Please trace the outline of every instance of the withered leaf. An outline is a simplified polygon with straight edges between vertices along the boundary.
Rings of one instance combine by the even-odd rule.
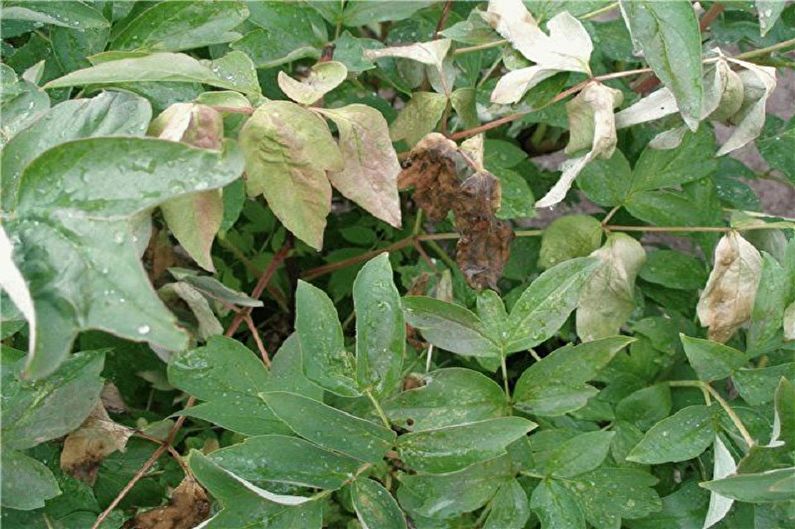
[[[398,181],[400,188],[414,187],[414,200],[426,213],[431,220],[443,220],[451,209],[455,215],[455,226],[460,235],[457,245],[456,260],[469,285],[477,289],[488,287],[495,289],[509,255],[513,233],[509,224],[494,217],[500,205],[500,181],[489,172],[482,170],[463,153],[454,142],[437,133],[431,133],[424,137],[411,151]]]
[[[185,477],[178,487],[174,490],[168,505],[162,506],[139,514],[132,520],[125,524],[125,529],[192,529],[209,517],[210,513],[210,502],[204,489],[191,477]]]
[[[124,451],[128,440],[134,430],[114,422],[108,415],[104,406],[100,401],[80,427],[66,437],[60,459],[60,465],[63,470],[74,477],[90,484],[95,482],[99,465],[105,457],[118,450]]]
[[[709,328],[709,339],[722,343],[728,341],[739,327],[750,319],[751,314],[761,273],[762,259],[757,249],[736,232],[730,232],[721,238],[715,250],[714,266],[697,306],[697,314],[702,325]]]

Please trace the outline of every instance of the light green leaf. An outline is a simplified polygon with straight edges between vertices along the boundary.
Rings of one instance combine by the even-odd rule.
[[[713,454],[714,461],[712,479],[715,480],[722,479],[736,472],[736,465],[731,454],[721,440],[716,434],[714,443]],[[707,529],[720,521],[727,515],[734,501],[713,491],[710,496],[710,501],[703,527],[703,529]]]
[[[522,529],[528,521],[530,514],[530,507],[528,498],[526,493],[522,487],[516,479],[512,479],[500,486],[490,505],[490,511],[483,527],[485,529]]]
[[[579,299],[576,317],[577,333],[584,342],[618,334],[634,310],[634,286],[636,277],[645,260],[645,250],[637,240],[623,233],[612,233],[602,248],[593,252],[591,256],[600,260],[601,264],[586,282]]]
[[[356,376],[359,387],[363,390],[372,392],[377,396],[393,391],[398,385],[401,377],[405,349],[406,333],[402,307],[399,293],[393,282],[393,272],[386,252],[365,264],[356,277],[353,287],[354,308],[356,313]]]
[[[467,309],[458,305],[428,297],[414,296],[408,296],[402,299],[407,324],[420,330],[424,338],[435,346],[451,351],[463,356],[471,356],[488,358],[492,357],[499,358],[500,354],[499,346],[491,337],[482,321],[473,313]]]
[[[342,194],[362,207],[374,216],[397,228],[401,227],[401,216],[400,203],[397,186],[397,178],[401,168],[397,156],[390,140],[388,126],[382,114],[374,108],[359,104],[354,104],[334,109],[316,109],[319,113],[335,122],[339,133],[339,147],[345,164],[341,171],[329,171],[328,177],[334,187]]]
[[[684,408],[673,415],[659,422],[647,432],[642,440],[633,449],[627,457],[627,460],[645,464],[656,464],[683,461],[697,457],[712,443],[715,433],[715,414],[712,408],[702,405],[695,405]]]
[[[747,355],[731,347],[712,341],[690,337],[680,334],[681,341],[690,364],[696,372],[701,380],[708,382],[723,379],[732,375],[741,367],[747,363]]]
[[[776,23],[787,4],[784,2],[772,0],[756,0],[755,5],[758,13],[760,28],[760,34],[764,37]]]
[[[734,474],[721,479],[700,483],[701,486],[725,497],[744,502],[757,503],[764,503],[790,501],[795,500],[795,489],[792,485],[795,477],[795,467],[767,471],[758,473],[740,474]]]
[[[472,370],[454,367],[442,369],[429,373],[422,378],[423,386],[402,393],[384,403],[383,407],[391,422],[412,431],[421,431],[465,424],[508,415],[508,404],[501,388],[495,382],[484,375]]]
[[[673,250],[657,250],[647,254],[646,261],[639,272],[639,277],[645,281],[669,288],[684,290],[695,290],[701,288],[706,282],[707,276],[703,264],[695,258]]]
[[[144,134],[151,118],[151,109],[149,103],[141,97],[123,92],[103,92],[93,98],[69,100],[54,106],[36,122],[14,137],[4,149],[1,161],[3,178],[2,195],[3,209],[9,211],[15,208],[17,190],[23,169],[35,158],[51,147],[70,140],[100,136],[139,136]],[[52,134],[52,130],[57,130],[58,134]]]
[[[599,264],[597,260],[589,258],[576,258],[560,263],[541,274],[523,293],[512,309],[507,326],[509,333],[505,341],[506,352],[515,352],[533,347],[553,336],[563,324],[576,306],[583,286]]]
[[[167,350],[182,350],[187,344],[187,337],[155,294],[139,261],[136,230],[141,214],[170,198],[201,189],[219,188],[238,178],[243,169],[242,156],[232,141],[223,152],[207,151],[160,139],[102,137],[77,140],[51,148],[28,165],[21,176],[16,218],[6,224],[17,249],[17,264],[31,286],[31,293],[40,324],[36,352],[30,357],[26,373],[37,378],[51,373],[65,357],[77,333],[87,329],[101,329],[135,341],[147,341]]]
[[[500,219],[530,218],[535,216],[535,199],[532,191],[526,180],[518,172],[508,169],[500,169],[495,173],[500,182],[501,196],[500,207],[495,216]]]
[[[683,118],[691,130],[696,131],[700,117],[703,94],[702,76],[701,37],[698,21],[692,6],[688,0],[674,0],[667,2],[657,2],[650,0],[621,0],[620,4],[623,16],[636,47],[643,51],[646,60],[654,72],[673,93]]]
[[[771,401],[775,392],[776,387],[782,377],[795,382],[795,362],[790,362],[764,368],[746,369],[739,369],[732,375],[732,380],[738,392],[747,403],[753,406],[757,406]]]
[[[354,378],[355,373],[354,358],[345,350],[342,330],[334,304],[323,291],[303,281],[299,281],[296,293],[296,313],[295,326],[301,346],[304,371],[307,377],[327,390],[342,396],[352,397],[360,394]]]
[[[407,0],[397,3],[388,5],[378,2],[354,2],[346,3],[342,16],[343,23],[347,26],[354,27],[387,21],[398,21],[408,18],[417,11],[433,3],[436,0]]]
[[[556,480],[547,480],[539,483],[532,493],[530,506],[539,518],[542,529],[585,529],[586,525],[584,515],[576,496],[569,491],[562,483]]]
[[[357,479],[351,486],[351,498],[358,518],[364,529],[403,529],[407,527],[405,519],[396,501],[381,484],[371,479]]]
[[[504,417],[434,429],[418,431],[400,436],[397,445],[401,460],[419,472],[439,473],[452,472],[463,469],[471,464],[498,456],[505,453],[505,447],[524,436],[537,426],[534,422],[518,417]]]
[[[1,489],[2,506],[6,508],[25,510],[31,510],[44,507],[45,501],[61,494],[61,490],[56,479],[48,467],[39,461],[17,451],[4,446],[0,467],[2,470]]]
[[[337,451],[366,462],[378,463],[392,446],[396,436],[394,432],[382,426],[331,407],[313,399],[292,393],[279,391],[260,394],[277,417],[283,420],[296,433],[322,447]]]
[[[299,238],[317,250],[321,250],[326,219],[331,207],[331,186],[326,175],[327,170],[339,171],[345,166],[339,150],[323,120],[312,112],[294,103],[283,101],[271,101],[259,107],[244,125],[240,133],[240,141],[246,157],[247,189],[249,196],[264,195],[273,212],[285,226]]]
[[[559,217],[543,230],[538,265],[543,268],[550,268],[555,265],[573,258],[587,256],[599,248],[602,240],[602,228],[600,222],[591,216],[577,214]]]
[[[0,110],[3,116],[3,121],[0,127],[0,148],[4,147],[15,135],[33,123],[48,110],[50,103],[48,95],[34,84],[26,80],[17,80],[14,71],[5,64],[0,64],[0,74],[3,78],[3,89],[0,95]],[[7,185],[4,180],[3,194],[5,197]]]
[[[415,92],[407,104],[400,112],[395,120],[391,125],[389,130],[392,141],[404,140],[411,146],[415,145],[427,134],[433,131],[441,118],[447,103],[447,99],[445,95],[432,92]]]
[[[383,43],[375,39],[354,37],[349,31],[345,30],[334,42],[335,47],[334,58],[345,65],[349,73],[356,74],[376,68],[376,64],[364,57],[364,50],[384,47]]]
[[[317,63],[311,67],[307,76],[299,81],[289,76],[283,70],[278,73],[277,81],[280,89],[292,100],[302,105],[308,106],[316,102],[343,82],[347,76],[347,68],[339,61],[326,61]]]
[[[524,371],[517,382],[514,391],[515,407],[528,413],[549,416],[558,416],[581,408],[599,391],[585,383],[594,379],[599,371],[606,366],[619,351],[635,340],[628,337],[611,337],[574,346],[570,344],[558,349],[534,364]]]
[[[219,2],[166,2],[153,4],[123,26],[110,43],[110,48],[116,50],[133,50],[140,49],[158,51],[180,51],[233,41],[238,39],[242,36],[232,30],[247,18],[249,13],[243,1],[232,1]]]
[[[7,20],[27,21],[42,24],[47,24],[80,30],[105,27],[109,26],[109,21],[105,19],[99,11],[87,3],[79,1],[61,1],[57,3],[42,1],[17,1],[5,3],[2,10],[2,19]]]

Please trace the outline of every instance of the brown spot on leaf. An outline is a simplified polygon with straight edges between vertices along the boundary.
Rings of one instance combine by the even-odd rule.
[[[210,516],[210,502],[204,489],[191,477],[186,477],[174,491],[168,505],[163,506],[140,513],[136,517],[125,524],[125,529],[192,529]]]
[[[451,209],[455,215],[455,225],[460,237],[457,245],[456,260],[469,285],[477,289],[490,288],[495,289],[509,255],[513,233],[509,224],[494,217],[500,205],[500,184],[498,179],[485,170],[476,170],[473,164],[454,142],[437,133],[431,133],[421,140],[410,153],[398,181],[400,188],[414,187],[414,200],[426,213],[431,220],[443,220]]]

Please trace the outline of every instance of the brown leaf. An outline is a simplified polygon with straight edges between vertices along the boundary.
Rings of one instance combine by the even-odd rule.
[[[60,466],[66,472],[76,478],[93,485],[99,465],[106,456],[118,450],[124,452],[127,441],[134,431],[111,420],[101,402],[94,409],[79,428],[66,437],[60,459]]]
[[[113,382],[106,382],[103,388],[100,396],[102,404],[105,408],[113,413],[122,413],[128,411],[127,405],[124,401],[119,389]]]
[[[125,524],[125,529],[192,529],[210,516],[210,502],[204,489],[191,477],[186,477],[174,491],[168,505],[162,506],[139,514],[132,520]]]
[[[398,181],[399,188],[414,187],[414,200],[426,213],[431,220],[443,220],[451,209],[455,214],[455,226],[460,235],[457,247],[456,260],[469,285],[477,289],[488,287],[496,289],[496,284],[508,259],[513,232],[509,224],[494,217],[500,205],[500,182],[493,175],[484,170],[475,170],[479,166],[462,152],[454,142],[437,133],[431,133],[424,137],[411,151]]]

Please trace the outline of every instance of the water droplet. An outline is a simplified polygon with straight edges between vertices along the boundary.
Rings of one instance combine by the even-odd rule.
[[[147,325],[142,325],[137,328],[137,332],[142,335],[148,334],[150,331],[150,327]]]

